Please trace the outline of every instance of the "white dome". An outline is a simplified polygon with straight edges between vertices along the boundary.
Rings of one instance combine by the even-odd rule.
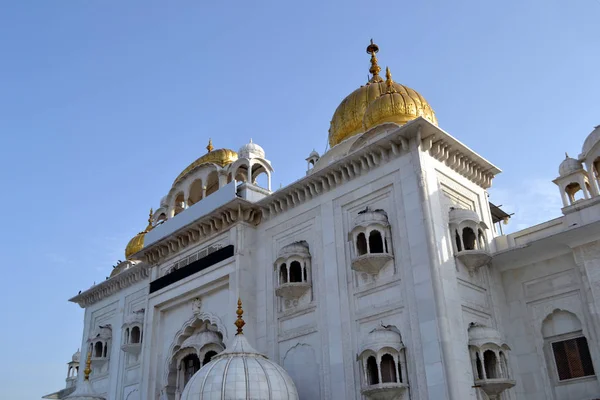
[[[582,170],[583,168],[582,164],[578,160],[571,158],[567,155],[565,159],[561,163],[559,167],[559,174],[561,177],[569,175],[572,173]]]
[[[377,352],[385,348],[392,348],[399,352],[400,350],[404,348],[400,334],[394,327],[386,327],[382,326],[371,331],[362,343],[360,349],[360,355],[366,351],[370,350],[374,352]]]
[[[80,356],[81,354],[79,350],[77,352],[72,355],[72,362],[79,362],[80,360]]]
[[[264,149],[260,146],[252,142],[251,138],[249,143],[244,145],[238,150],[238,154],[239,158],[249,158],[247,159],[256,158],[265,158],[265,153]]]
[[[600,125],[599,125],[595,127],[595,128],[588,136],[584,142],[582,149],[582,152],[580,158],[585,158],[595,145],[600,142]]]
[[[76,386],[76,390],[70,395],[65,399],[72,400],[106,400],[105,398],[95,393],[93,389],[89,380],[85,380]]]
[[[240,400],[258,399],[263,400],[295,400],[299,399],[294,383],[285,370],[277,364],[252,348],[243,334],[238,334],[234,338],[230,346],[224,351],[212,358],[211,362],[202,367],[191,379],[184,389],[180,399],[185,400],[217,399]]]

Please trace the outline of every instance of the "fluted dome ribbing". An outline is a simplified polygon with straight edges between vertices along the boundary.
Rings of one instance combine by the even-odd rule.
[[[237,334],[231,344],[226,350],[215,356],[194,375],[186,386],[181,396],[180,400],[199,400],[216,399],[239,400],[299,400],[298,393],[292,380],[283,368],[252,348],[243,334]]]

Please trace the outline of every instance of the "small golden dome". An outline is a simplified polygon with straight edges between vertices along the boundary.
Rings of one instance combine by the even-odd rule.
[[[214,150],[211,139],[209,139],[209,143],[207,147],[208,152],[193,162],[178,175],[173,184],[174,187],[178,183],[191,171],[202,164],[211,163],[223,167],[232,163],[238,159],[238,155],[235,151],[228,149],[218,149]]]
[[[128,261],[132,255],[142,250],[144,246],[144,238],[146,233],[153,229],[152,225],[153,211],[151,208],[148,220],[148,225],[145,230],[139,233],[132,238],[127,245],[125,251],[125,256]]]
[[[362,86],[354,91],[343,100],[337,108],[332,118],[329,131],[329,146],[333,147],[348,138],[365,131],[363,123],[364,115],[370,103],[377,99],[383,94],[387,93],[387,85],[379,75],[381,68],[377,65],[378,61],[375,55],[379,49],[377,45],[371,40],[371,44],[367,48],[367,53],[371,54],[371,63],[370,72],[373,76],[366,85]],[[402,96],[404,103],[408,105],[409,111],[415,109],[415,116],[408,113],[398,120],[406,119],[403,123],[421,116],[431,121],[432,123],[437,124],[433,110],[422,96],[414,90],[394,82],[393,84],[395,91]]]
[[[369,104],[363,117],[363,127],[364,131],[380,124],[390,122],[402,125],[418,117],[422,117],[434,124],[437,125],[437,120],[434,112],[425,99],[417,92],[393,81],[389,67],[386,70],[386,88],[385,92],[375,100]]]

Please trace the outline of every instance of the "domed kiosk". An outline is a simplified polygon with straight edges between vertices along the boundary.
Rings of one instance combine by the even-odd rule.
[[[241,300],[238,300],[237,319],[235,323],[238,332],[226,350],[213,357],[211,361],[202,367],[190,380],[182,394],[180,400],[222,399],[235,400],[248,400],[252,399],[269,400],[298,400],[299,398],[296,388],[291,378],[283,368],[254,349],[248,342],[243,333],[243,327],[245,323],[242,317],[243,313]]]

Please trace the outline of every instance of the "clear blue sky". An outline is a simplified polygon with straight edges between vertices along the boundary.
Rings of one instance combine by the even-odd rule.
[[[306,155],[314,148],[324,151],[330,117],[342,98],[367,80],[369,61],[364,49],[371,37],[380,45],[379,62],[391,67],[395,80],[418,90],[435,108],[441,127],[505,170],[495,181],[491,198],[515,213],[513,229],[560,215],[560,195],[551,182],[566,151],[576,157],[587,134],[599,123],[600,68],[600,0],[406,1],[375,2],[259,1],[2,1],[0,7],[0,172],[4,229],[0,230],[2,249],[2,327],[0,331],[0,385],[3,399],[30,400],[63,387],[67,361],[80,344],[84,312],[66,299],[106,277],[131,237],[145,227],[148,209],[156,206],[180,171],[204,152],[209,136],[217,147],[237,148],[251,138],[264,147],[275,168],[274,187],[287,184],[304,175]]]

